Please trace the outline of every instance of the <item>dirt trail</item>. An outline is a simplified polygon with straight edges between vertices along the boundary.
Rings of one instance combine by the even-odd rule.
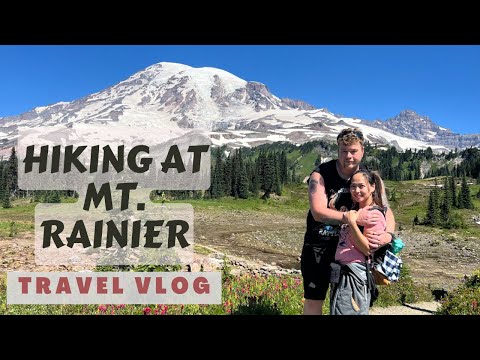
[[[439,302],[419,302],[421,303],[398,305],[400,306],[380,307],[372,307],[369,311],[369,315],[431,315],[439,308],[440,304]]]

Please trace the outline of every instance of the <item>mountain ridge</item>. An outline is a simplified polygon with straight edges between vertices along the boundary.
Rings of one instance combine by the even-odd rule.
[[[426,116],[421,116],[412,110],[403,110],[396,116],[385,121],[372,121],[335,115],[324,108],[318,109],[302,100],[278,97],[271,93],[266,85],[256,81],[246,81],[224,70],[210,67],[195,68],[187,65],[161,61],[137,72],[119,83],[97,92],[69,102],[60,102],[46,106],[37,107],[27,112],[18,115],[0,118],[1,147],[6,148],[14,145],[18,126],[35,127],[63,124],[72,126],[77,123],[96,124],[116,123],[147,128],[200,128],[210,131],[214,145],[226,144],[232,147],[253,146],[268,142],[287,141],[298,144],[321,138],[334,141],[339,130],[343,127],[361,127],[367,140],[376,145],[393,145],[400,150],[431,147],[436,151],[446,151],[455,147],[463,148],[480,145],[480,134],[464,135],[456,134],[436,124]]]

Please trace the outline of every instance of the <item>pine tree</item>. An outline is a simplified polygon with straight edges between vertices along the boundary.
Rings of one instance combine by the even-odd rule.
[[[239,149],[238,154],[238,165],[239,169],[238,176],[238,188],[237,192],[239,197],[243,199],[247,199],[249,194],[248,193],[249,184],[247,174],[246,167],[244,163],[243,157],[243,153],[241,149]]]
[[[420,222],[417,214],[416,214],[413,220],[413,224],[416,225],[418,225]]]
[[[288,182],[288,173],[287,158],[286,154],[284,150],[282,150],[280,157],[280,180],[282,184],[284,184]],[[321,158],[320,156],[319,154],[319,158]]]
[[[459,189],[457,196],[457,207],[458,209],[462,209],[465,208],[463,201],[463,198],[461,189]]]
[[[450,213],[450,209],[452,200],[451,199],[451,194],[448,179],[446,176],[444,181],[443,196],[440,217],[444,224],[445,224],[449,221]]]
[[[11,207],[10,196],[10,192],[8,188],[8,165],[4,166],[3,173],[3,177],[2,181],[3,185],[3,192],[1,202],[2,200],[2,207],[5,208],[9,208]]]
[[[8,191],[5,191],[3,196],[2,203],[2,207],[5,208],[11,208],[10,195]]]
[[[231,184],[232,191],[232,195],[236,198],[238,198],[238,192],[239,176],[240,172],[239,159],[239,154],[237,149],[233,154],[232,161],[232,186]]]
[[[266,159],[264,171],[264,176],[263,183],[264,181],[263,190],[266,192],[272,192],[273,186],[275,180],[274,175],[275,177],[275,170],[274,159],[273,154],[269,153]]]
[[[259,175],[257,174],[255,164],[251,164],[250,169],[251,167],[251,171],[250,180],[251,178],[250,185],[250,191],[253,195],[256,198],[260,189]]]
[[[266,161],[266,156],[265,152],[261,150],[257,160],[256,163],[256,172],[259,178],[259,188],[264,190],[265,186],[265,181]]]
[[[5,190],[5,186],[6,180],[5,182],[3,171],[4,173],[3,156],[2,159],[0,162],[0,201],[4,200],[3,199],[4,194]]]
[[[433,200],[434,195],[433,194],[433,189],[432,189],[429,194],[429,196],[427,210],[424,221],[425,226],[426,225],[433,225],[435,222],[435,215],[434,217],[435,212]]]
[[[8,177],[8,183],[7,181],[9,191],[11,195],[16,196],[18,191],[18,168],[16,152],[15,147],[12,147],[11,152],[11,154],[8,163],[9,172]]]
[[[53,190],[50,199],[51,204],[52,203],[60,203],[61,201],[61,199],[59,191],[55,190]]]
[[[415,163],[415,170],[414,179],[416,180],[421,179],[420,160],[419,162],[418,159]]]
[[[427,225],[432,225],[432,226],[438,223],[439,219],[439,215],[438,213],[439,209],[438,204],[439,203],[438,198],[438,193],[437,182],[435,178],[434,187],[430,192],[428,203],[427,214],[426,214],[424,223]]]
[[[466,176],[464,175],[462,179],[461,190],[461,195],[464,208],[469,209],[473,209],[473,203],[472,201],[469,187],[467,183]]]
[[[449,185],[451,200],[452,201],[451,203],[452,207],[456,207],[458,206],[457,202],[456,191],[456,184],[455,179],[452,175],[449,180]]]
[[[278,161],[275,165],[274,170],[274,180],[272,190],[275,193],[280,196],[282,193],[282,187],[280,177],[280,172],[278,164]]]
[[[225,162],[224,173],[224,194],[227,196],[231,196],[233,195],[232,190],[232,178],[233,174],[232,169],[232,157],[231,159],[232,151],[228,156]]]
[[[36,202],[41,202],[41,195],[42,195],[40,190],[34,190],[33,193],[33,201]]]
[[[222,158],[222,154],[220,149],[218,149],[215,159],[215,164],[213,169],[212,184],[210,193],[212,198],[219,198],[224,196],[224,191],[225,185],[223,180],[225,176],[223,166]]]

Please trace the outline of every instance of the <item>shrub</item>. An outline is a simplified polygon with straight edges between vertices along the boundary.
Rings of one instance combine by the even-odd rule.
[[[475,270],[471,276],[466,277],[464,282],[441,301],[441,307],[437,310],[437,314],[442,315],[480,315],[480,308],[478,302],[480,302],[480,269]]]
[[[232,274],[231,273],[231,267],[226,256],[223,258],[222,273],[222,284],[233,281],[233,279],[236,277]]]

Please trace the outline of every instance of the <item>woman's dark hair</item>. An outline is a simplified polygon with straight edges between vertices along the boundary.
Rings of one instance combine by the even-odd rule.
[[[388,205],[384,203],[382,195],[384,191],[384,187],[383,182],[380,175],[377,171],[372,171],[365,169],[360,169],[355,172],[352,176],[359,173],[363,174],[366,179],[370,185],[375,185],[375,190],[372,195],[374,203],[382,208]]]

